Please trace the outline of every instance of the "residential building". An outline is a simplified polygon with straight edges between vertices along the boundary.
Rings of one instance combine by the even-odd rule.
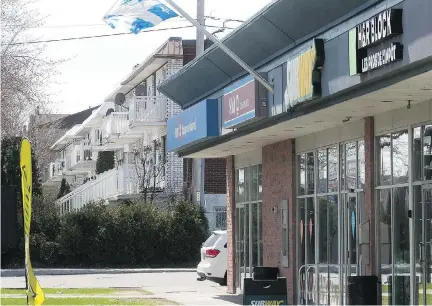
[[[181,112],[180,106],[160,93],[157,88],[160,84],[178,71],[195,57],[195,41],[178,38],[170,38],[141,64],[135,66],[133,70],[106,98],[103,104],[97,109],[82,123],[75,126],[57,140],[51,149],[58,152],[57,160],[52,166],[52,181],[58,181],[67,176],[74,190],[57,201],[62,212],[79,209],[88,202],[102,200],[109,202],[117,202],[121,200],[130,200],[140,197],[162,205],[173,197],[184,197],[204,206],[207,212],[211,229],[226,228],[226,188],[225,159],[211,159],[204,162],[206,166],[195,171],[203,172],[201,184],[192,187],[193,169],[189,166],[191,161],[184,160],[175,154],[166,151],[166,136],[167,120]],[[112,151],[114,155],[114,168],[102,173],[95,172],[98,153]],[[202,192],[204,200],[198,194],[198,200],[192,196],[193,187]]]
[[[215,45],[160,86],[158,90],[183,107],[184,112],[168,121],[167,148],[185,158],[225,158],[227,181],[228,291],[232,293],[243,288],[242,279],[251,275],[254,266],[279,267],[280,273],[287,278],[288,304],[349,304],[348,290],[357,279],[350,276],[372,276],[368,283],[379,298],[370,304],[411,305],[431,304],[432,268],[432,173],[431,169],[432,81],[432,0],[361,0],[293,1],[277,0],[270,4],[225,38],[222,42],[264,77],[271,84],[273,91],[268,91]],[[178,137],[177,122],[187,127],[187,136]]]

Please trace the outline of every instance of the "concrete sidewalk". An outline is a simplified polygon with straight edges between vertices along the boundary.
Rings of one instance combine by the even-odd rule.
[[[190,272],[194,272],[197,270],[193,268],[161,268],[125,269],[51,269],[34,269],[35,275],[74,275],[97,274],[119,274],[142,273],[169,273]],[[1,277],[23,277],[25,273],[23,269],[1,269]]]

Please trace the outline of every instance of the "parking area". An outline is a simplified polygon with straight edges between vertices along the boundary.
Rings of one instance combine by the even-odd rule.
[[[180,303],[184,305],[217,305],[242,304],[242,299],[240,295],[230,295],[226,293],[226,287],[222,287],[217,284],[208,281],[198,282],[196,272],[177,272],[161,273],[157,273],[108,274],[72,275],[42,275],[37,277],[43,288],[123,288],[142,288],[151,292],[156,296]],[[1,277],[1,288],[25,288],[25,283],[24,277]]]

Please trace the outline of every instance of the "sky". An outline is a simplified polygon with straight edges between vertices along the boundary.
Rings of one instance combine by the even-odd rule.
[[[45,54],[47,58],[66,61],[58,66],[59,75],[55,76],[49,90],[56,102],[53,112],[58,113],[73,113],[100,104],[132,70],[133,66],[142,62],[170,37],[181,37],[185,39],[195,39],[196,28],[183,29],[126,35],[48,43]],[[34,4],[42,16],[46,16],[44,27],[31,29],[30,35],[32,40],[48,40],[75,37],[120,33],[125,30],[113,30],[101,20],[116,0],[78,0],[70,1],[48,0],[37,0]],[[205,15],[227,19],[246,20],[272,1],[270,0],[205,0]],[[176,18],[167,21],[151,29],[158,29],[191,25],[188,21],[181,18]],[[196,0],[176,0],[176,3],[192,16],[196,17]],[[205,24],[218,26],[222,26],[222,21],[212,20],[207,20]],[[235,28],[241,24],[237,22],[228,22],[225,26]],[[223,33],[218,33],[216,37],[221,38],[231,31],[227,30]],[[207,28],[211,33],[217,28]]]

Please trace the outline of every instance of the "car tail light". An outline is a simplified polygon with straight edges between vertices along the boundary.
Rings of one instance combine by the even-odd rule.
[[[215,258],[220,252],[219,250],[215,249],[207,249],[206,252],[206,257],[213,258]]]

